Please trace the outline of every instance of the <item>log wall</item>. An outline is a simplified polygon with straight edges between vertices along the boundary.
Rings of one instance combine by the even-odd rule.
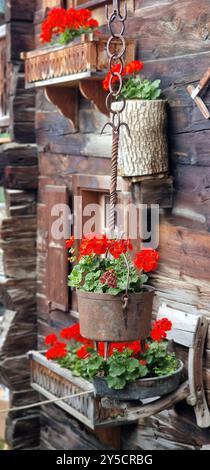
[[[39,400],[36,394],[30,387],[30,371],[26,355],[27,351],[36,347],[37,342],[36,317],[36,226],[37,178],[38,174],[37,157],[37,148],[35,143],[35,91],[26,91],[24,81],[24,68],[19,53],[24,49],[28,50],[34,47],[34,39],[33,22],[35,1],[22,2],[18,0],[8,0],[6,10],[6,21],[7,73],[6,77],[8,89],[9,130],[11,135],[11,143],[4,145],[0,145],[0,185],[4,187],[5,193],[6,215],[1,224],[0,233],[0,241],[3,252],[3,265],[4,271],[0,277],[0,298],[4,301],[6,309],[1,323],[0,340],[0,381],[10,389],[10,406],[19,406]],[[17,413],[9,413],[7,418],[6,439],[9,446],[14,449],[29,449],[39,445],[39,415],[36,410],[28,411]]]
[[[2,228],[8,294],[15,295],[14,302],[9,306],[5,331],[9,331],[0,360],[1,375],[13,391],[12,404],[28,402],[35,399],[28,386],[28,370],[26,366],[25,352],[35,346],[36,334],[34,327],[36,322],[34,294],[35,284],[35,210],[38,217],[37,248],[37,307],[39,348],[43,347],[43,337],[48,333],[74,321],[74,317],[62,309],[51,310],[48,286],[55,273],[47,271],[49,219],[49,186],[64,187],[72,194],[72,175],[77,173],[106,175],[110,174],[111,137],[99,135],[106,118],[94,110],[92,105],[79,95],[79,131],[75,132],[68,121],[46,99],[42,90],[36,93],[36,114],[34,122],[34,93],[24,90],[23,66],[19,59],[19,52],[39,47],[40,23],[52,1],[42,0],[21,2],[10,0],[7,15],[9,62],[11,66],[11,80],[12,86],[10,96],[11,130],[15,144],[4,148],[0,159],[2,184],[7,188],[8,213]],[[205,121],[186,91],[186,84],[197,82],[209,66],[209,46],[210,0],[129,0],[129,16],[127,24],[127,33],[137,38],[136,58],[145,61],[145,73],[152,78],[161,78],[164,92],[170,104],[169,119],[170,165],[174,180],[174,204],[172,210],[166,209],[161,216],[160,235],[160,245],[161,259],[160,268],[152,281],[157,290],[155,310],[162,299],[172,306],[191,313],[201,313],[209,317],[210,280],[209,269],[210,238],[209,234],[210,212],[209,195],[210,179],[209,147],[210,121]],[[40,413],[18,414],[8,417],[7,438],[13,447],[23,448],[37,446],[40,420],[40,445],[42,449],[86,449],[114,447],[128,449],[199,449],[210,443],[210,430],[200,430],[196,425],[192,410],[184,404],[179,404],[175,410],[165,411],[143,423],[125,427],[115,431],[91,433],[83,426],[55,406],[46,406]],[[206,391],[210,404],[210,336],[209,332],[204,368]],[[92,1],[91,5],[100,21],[104,25],[104,1]],[[37,170],[35,136],[39,151],[38,201],[36,205]],[[15,252],[17,239],[19,243],[21,262],[16,260]],[[205,95],[205,102],[210,107],[210,95],[208,89]],[[14,342],[18,345],[14,355]],[[62,3],[56,0],[53,5]]]

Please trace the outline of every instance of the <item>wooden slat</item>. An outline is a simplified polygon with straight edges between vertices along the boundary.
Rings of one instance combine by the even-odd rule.
[[[160,319],[166,317],[172,322],[172,330],[167,333],[167,338],[174,341],[179,344],[188,347],[193,347],[195,338],[195,333],[198,325],[199,317],[195,315],[188,314],[184,312],[170,308],[163,304],[162,304],[159,309],[157,318]]]
[[[47,185],[46,188],[47,217],[48,221],[48,243],[47,266],[47,271],[48,275],[47,280],[47,294],[50,310],[57,308],[68,312],[69,302],[69,296],[68,294],[69,290],[67,285],[68,279],[68,270],[67,251],[65,248],[65,242],[63,238],[58,240],[53,238],[51,231],[52,224],[55,220],[51,213],[54,205],[59,204],[68,205],[68,191],[66,186],[61,186]]]

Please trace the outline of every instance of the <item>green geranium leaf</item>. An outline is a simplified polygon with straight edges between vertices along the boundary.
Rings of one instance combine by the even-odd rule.
[[[109,372],[110,376],[115,377],[120,376],[126,372],[126,368],[123,365],[119,364],[115,365],[117,364],[112,364],[110,367]]]
[[[111,388],[118,390],[121,390],[125,388],[126,382],[125,378],[121,377],[114,377],[109,376],[107,379],[108,387]]]

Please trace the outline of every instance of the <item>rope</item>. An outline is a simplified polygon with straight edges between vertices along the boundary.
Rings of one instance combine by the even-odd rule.
[[[52,403],[56,403],[56,402],[72,398],[89,394],[91,394],[95,391],[84,391],[86,392],[81,392],[76,394],[64,396],[65,397],[58,397],[60,398],[46,400],[28,405],[17,407],[9,408],[1,410],[0,409],[0,414],[6,413],[14,411],[19,411],[37,407],[38,406],[44,405]]]
[[[116,214],[117,194],[117,184],[118,162],[118,158],[119,136],[119,132],[113,132],[112,150],[111,169],[111,176],[110,197],[110,210],[109,221],[110,229],[111,233],[114,232],[115,226]]]

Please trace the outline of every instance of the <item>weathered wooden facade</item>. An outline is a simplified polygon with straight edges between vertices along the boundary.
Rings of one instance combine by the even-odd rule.
[[[53,244],[50,229],[52,221],[51,208],[56,203],[70,203],[73,194],[82,194],[90,202],[99,201],[99,192],[105,196],[109,189],[111,135],[99,135],[107,117],[97,111],[78,91],[77,99],[78,115],[78,125],[77,129],[46,99],[44,90],[24,90],[24,70],[19,53],[39,47],[40,24],[48,8],[63,2],[42,0],[24,2],[9,0],[6,13],[7,60],[9,81],[9,128],[12,142],[0,147],[1,180],[6,192],[7,208],[7,217],[2,224],[1,235],[4,252],[5,277],[2,288],[7,310],[4,323],[5,339],[0,351],[0,378],[12,391],[11,405],[28,403],[36,398],[29,386],[29,370],[25,354],[30,349],[35,348],[38,334],[38,348],[42,349],[44,335],[76,320],[77,316],[77,307],[74,295],[70,296],[66,284],[66,258],[62,242]],[[161,79],[165,96],[169,102],[170,169],[174,180],[173,207],[167,190],[163,203],[158,191],[154,202],[161,202],[160,239],[161,264],[153,279],[153,284],[157,290],[155,312],[163,299],[170,306],[191,313],[200,313],[210,318],[209,302],[210,298],[210,237],[209,233],[210,207],[209,199],[210,177],[209,145],[210,121],[204,118],[185,89],[188,84],[197,82],[209,66],[210,50],[210,0],[157,0],[128,0],[129,14],[126,31],[128,36],[133,36],[137,39],[136,58],[144,61],[146,75]],[[101,449],[105,448],[142,449],[198,449],[210,444],[210,429],[202,430],[197,427],[192,409],[183,402],[174,409],[165,411],[143,422],[105,431],[92,432],[54,405],[47,405],[38,412],[11,413],[7,422],[7,440],[13,448],[31,448],[39,445],[41,449]],[[65,5],[91,7],[106,31],[104,9],[105,1],[69,1]],[[205,359],[204,375],[207,398],[210,407],[210,334],[209,330]],[[155,183],[150,182],[150,190],[144,189],[150,203]],[[137,183],[132,186],[136,201],[140,198],[139,187]],[[206,105],[210,107],[210,96],[207,89],[204,97]]]

